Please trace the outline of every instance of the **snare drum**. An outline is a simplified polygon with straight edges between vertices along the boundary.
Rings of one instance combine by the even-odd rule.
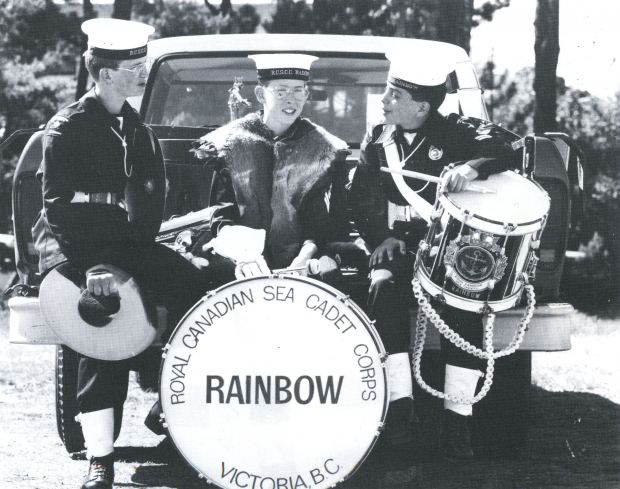
[[[259,489],[298,488],[327,488],[341,482],[353,473],[371,451],[385,418],[388,400],[386,356],[381,340],[369,320],[357,306],[333,288],[308,278],[293,276],[253,277],[230,283],[204,297],[180,322],[166,347],[160,378],[160,396],[166,424],[173,442],[186,461],[211,482],[225,488],[249,487]]]
[[[515,305],[521,296],[525,280],[533,278],[538,259],[535,255],[550,207],[550,198],[540,185],[516,173],[507,171],[476,182],[478,186],[488,189],[489,193],[466,191],[452,193],[445,191],[438,196],[431,219],[430,229],[418,249],[416,276],[427,293],[453,307],[467,311],[480,312],[487,306],[496,312],[508,309]]]

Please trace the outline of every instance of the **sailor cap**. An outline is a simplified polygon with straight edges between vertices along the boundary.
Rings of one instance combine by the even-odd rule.
[[[398,87],[405,89],[412,93],[420,93],[426,91],[433,91],[442,90],[445,85],[447,77],[455,68],[455,63],[450,59],[446,59],[445,55],[441,56],[436,55],[439,53],[425,52],[417,53],[413,54],[400,51],[386,53],[386,57],[391,61],[388,77],[388,82]]]
[[[280,54],[267,54],[249,55],[248,57],[254,60],[257,67],[258,78],[261,82],[275,79],[291,79],[307,81],[310,75],[310,65],[319,57],[303,54],[282,53]]]
[[[124,60],[140,58],[146,56],[148,38],[154,31],[153,27],[143,23],[109,18],[98,18],[85,21],[81,26],[82,30],[88,37],[88,47],[91,53],[96,56],[109,59]]]

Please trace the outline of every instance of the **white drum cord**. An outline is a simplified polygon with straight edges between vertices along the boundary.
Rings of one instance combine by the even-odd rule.
[[[528,303],[524,314],[509,346],[502,350],[494,351],[493,344],[493,331],[495,314],[489,312],[485,329],[484,350],[477,348],[460,336],[446,324],[432,306],[429,299],[423,290],[419,280],[414,276],[412,283],[414,295],[419,305],[417,320],[416,335],[412,359],[414,377],[419,385],[426,391],[434,396],[461,404],[471,405],[479,401],[486,396],[493,382],[493,378],[495,359],[515,352],[522,341],[534,311],[536,300],[533,286],[528,283],[527,277],[523,273],[524,286],[527,296]],[[432,388],[423,381],[420,369],[428,318],[442,335],[460,349],[479,358],[487,360],[487,366],[483,385],[479,393],[474,398],[464,398],[452,396]]]

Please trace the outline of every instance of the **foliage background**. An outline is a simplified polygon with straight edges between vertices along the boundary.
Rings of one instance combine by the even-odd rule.
[[[488,1],[475,10],[471,0],[315,0],[311,6],[302,1],[279,0],[273,15],[261,20],[254,6],[234,7],[224,1],[218,9],[209,4],[178,0],[116,0],[114,7],[132,8],[132,18],[150,23],[156,28],[155,37],[243,32],[252,32],[257,28],[271,32],[328,33],[417,37],[456,43],[468,50],[471,30],[481,22],[492,21],[496,9],[509,7],[509,0]],[[611,98],[599,98],[586,91],[573,89],[558,77],[556,88],[558,130],[572,136],[586,155],[585,212],[575,209],[569,249],[585,252],[584,260],[567,262],[563,290],[568,300],[582,309],[615,315],[620,287],[620,238],[617,231],[620,213],[620,91]],[[84,41],[79,27],[85,16],[90,16],[82,2],[55,3],[51,0],[0,0],[0,142],[18,129],[36,127],[46,122],[57,110],[75,99],[77,69]],[[534,68],[525,68],[515,73],[498,73],[490,60],[478,70],[492,120],[521,135],[533,133],[534,97],[533,85]],[[8,149],[0,162],[0,233],[11,233],[11,181],[18,154]]]

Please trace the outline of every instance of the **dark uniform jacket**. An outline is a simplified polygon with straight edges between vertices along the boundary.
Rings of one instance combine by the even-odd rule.
[[[313,239],[319,248],[328,241],[343,241],[348,239],[345,192],[346,178],[345,163],[348,152],[346,143],[306,119],[298,118],[285,133],[277,137],[263,124],[261,113],[253,113],[213,132],[201,139],[202,149],[210,146],[216,159],[214,177],[211,192],[211,205],[233,204],[227,208],[229,212],[215,214],[214,231],[225,221],[267,231],[265,257],[271,268],[282,268],[290,265],[305,241]]]
[[[352,182],[349,196],[354,213],[354,221],[359,232],[373,250],[390,236],[402,240],[409,245],[417,245],[426,228],[426,222],[419,218],[406,222],[390,223],[388,217],[388,202],[400,206],[408,206],[407,202],[398,189],[391,174],[379,171],[381,166],[388,167],[381,141],[391,137],[395,140],[401,161],[408,157],[403,169],[440,177],[445,166],[451,163],[457,165],[467,163],[479,172],[478,179],[486,179],[490,174],[504,171],[515,167],[513,150],[503,140],[485,133],[484,127],[478,129],[466,119],[453,114],[446,117],[434,111],[417,131],[411,145],[406,139],[400,126],[376,125],[366,136],[361,146],[361,154]],[[436,184],[406,177],[404,181],[426,201],[433,204],[436,196]]]
[[[44,206],[33,227],[33,237],[40,256],[40,269],[42,273],[66,259],[82,272],[98,264],[115,262],[114,256],[127,247],[147,242],[152,243],[161,223],[165,193],[165,173],[163,159],[156,136],[141,121],[137,112],[126,102],[122,108],[123,124],[122,129],[118,118],[107,111],[92,90],[78,101],[61,110],[47,124],[43,141],[43,158],[37,177],[42,185]],[[107,199],[106,194],[112,195],[117,204],[80,202],[79,193],[92,195],[92,200]],[[127,142],[124,148],[122,138]]]

